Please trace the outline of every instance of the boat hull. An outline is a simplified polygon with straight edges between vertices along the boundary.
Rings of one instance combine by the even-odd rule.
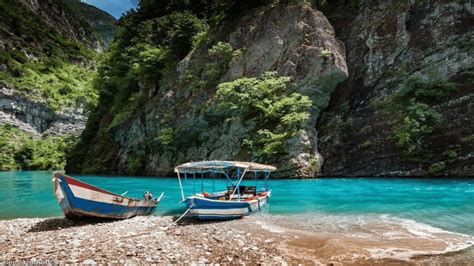
[[[201,220],[220,220],[237,219],[254,213],[260,211],[263,206],[267,204],[270,193],[269,191],[266,195],[258,197],[256,199],[248,201],[231,201],[219,200],[193,196],[187,198],[185,202],[191,216]]]
[[[55,195],[65,216],[72,219],[85,217],[96,218],[121,219],[125,219],[140,215],[147,215],[152,213],[159,202],[152,200],[141,200],[120,196],[64,175],[55,176],[54,182],[55,184]]]

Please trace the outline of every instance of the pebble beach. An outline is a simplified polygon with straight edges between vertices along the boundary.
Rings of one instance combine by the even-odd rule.
[[[76,264],[96,264],[107,263],[130,264],[196,263],[203,264],[303,264],[307,265],[326,264],[343,264],[356,265],[361,264],[384,265],[388,263],[392,265],[425,265],[435,262],[450,264],[472,265],[474,254],[472,248],[453,250],[445,254],[433,253],[429,256],[422,253],[408,257],[399,256],[396,250],[382,256],[370,255],[370,245],[396,246],[396,242],[365,242],[363,237],[348,237],[342,234],[331,234],[298,229],[298,223],[291,225],[284,221],[274,223],[275,217],[261,215],[248,217],[238,220],[218,222],[199,222],[186,218],[176,224],[172,223],[176,217],[166,216],[157,216],[137,217],[123,221],[69,220],[62,218],[42,218],[6,220],[0,221],[0,262],[4,264],[19,263]],[[444,250],[444,246],[435,241],[427,241],[426,237],[417,239],[411,242],[404,239],[397,241],[405,246],[415,245]],[[463,239],[443,234],[450,241],[465,241],[468,245],[472,239],[468,236]]]
[[[62,218],[32,219],[19,219],[4,221],[0,221],[0,262],[28,262],[32,261],[55,262],[67,264],[72,263],[83,263],[87,264],[102,263],[185,263],[280,263],[292,259],[284,254],[277,247],[280,242],[280,238],[261,238],[262,234],[256,234],[252,228],[242,228],[237,221],[212,223],[201,223],[197,224],[189,221],[184,221],[177,225],[168,226],[174,221],[172,217],[147,216],[120,221],[72,221]]]

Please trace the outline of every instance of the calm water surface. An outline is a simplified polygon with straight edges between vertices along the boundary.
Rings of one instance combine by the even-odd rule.
[[[337,215],[371,215],[386,214],[396,217],[410,219],[455,232],[474,235],[474,179],[412,179],[390,178],[333,178],[331,179],[296,180],[271,180],[270,185],[273,191],[273,195],[265,212],[284,215],[311,213]],[[63,215],[52,192],[52,172],[40,171],[18,171],[14,172],[0,172],[0,219],[6,219],[28,217],[50,217]],[[181,200],[177,178],[102,176],[74,176],[80,179],[116,193],[128,192],[128,196],[142,197],[142,193],[146,190],[152,191],[156,197],[162,192],[166,193],[155,214],[177,214],[184,211],[184,206],[177,203]],[[201,190],[201,181],[199,177],[194,188],[191,177],[184,184],[187,194]],[[204,179],[204,191],[213,191],[213,179]],[[225,190],[225,180],[214,180],[215,190]],[[262,186],[264,182],[260,181],[258,185]],[[252,180],[249,184],[256,184]]]

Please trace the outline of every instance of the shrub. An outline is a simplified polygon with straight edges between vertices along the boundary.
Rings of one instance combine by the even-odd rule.
[[[436,162],[431,165],[429,169],[429,173],[433,174],[437,174],[441,173],[446,170],[446,163],[444,162]]]
[[[0,170],[23,169],[40,170],[63,169],[65,165],[65,159],[66,155],[76,142],[76,137],[70,136],[46,136],[38,139],[34,139],[26,133],[9,125],[2,125],[0,128]]]
[[[325,49],[321,51],[320,50],[320,55],[322,58],[326,58],[326,59],[331,57],[332,53],[329,49]]]
[[[411,155],[414,155],[421,152],[423,142],[428,135],[433,131],[433,127],[440,124],[442,120],[442,115],[426,104],[412,101],[410,106],[407,109],[408,111],[405,117],[395,129],[395,136],[396,136],[398,145],[406,149],[407,153]]]
[[[174,140],[174,132],[173,128],[169,127],[168,127],[161,129],[158,135],[155,139],[156,142],[161,145],[166,146],[172,144]]]
[[[461,142],[464,143],[474,142],[474,134],[461,138]]]
[[[209,33],[207,30],[198,33],[193,37],[192,42],[192,47],[193,49],[197,47],[202,44],[207,44],[210,40]]]
[[[380,102],[375,106],[381,109],[389,116],[392,123],[397,125],[393,127],[393,134],[397,142],[398,146],[402,147],[408,155],[426,158],[427,159],[428,155],[423,153],[425,150],[424,146],[426,138],[430,136],[436,126],[442,122],[443,116],[432,107],[435,104],[440,101],[450,93],[456,89],[455,84],[448,81],[436,72],[431,72],[424,78],[419,75],[413,75],[407,79],[406,83],[402,87],[400,91],[394,94],[386,102]]]
[[[445,156],[446,154],[448,163],[452,163],[456,161],[457,159],[458,161],[459,156],[458,152],[455,150],[449,150],[444,153]]]
[[[193,39],[198,33],[207,31],[207,25],[193,14],[189,12],[185,12],[181,13],[177,12],[170,15],[170,19],[172,23],[167,30],[170,39],[169,43],[172,53],[179,59],[183,58],[191,51],[193,44]]]
[[[419,100],[440,100],[456,89],[455,84],[444,79],[439,75],[433,74],[424,79],[419,76],[415,75],[409,77],[404,87],[399,91],[398,97],[405,99],[411,99],[415,98]]]
[[[126,170],[128,175],[134,175],[140,172],[140,171],[143,167],[143,162],[141,157],[137,155],[130,155],[127,160],[127,168]]]
[[[209,55],[215,57],[216,57],[224,61],[230,61],[230,59],[232,59],[233,52],[234,50],[230,43],[222,42],[219,41],[219,42],[211,47],[208,51]]]
[[[229,120],[250,121],[254,121],[257,126],[249,131],[246,136],[243,136],[243,143],[250,148],[255,159],[261,161],[271,161],[285,153],[286,149],[285,145],[285,141],[294,136],[298,131],[304,127],[304,123],[308,120],[310,116],[309,109],[313,103],[308,96],[296,92],[289,85],[290,78],[277,76],[275,72],[267,72],[256,78],[241,78],[230,82],[222,83],[218,86],[216,97],[217,105],[212,109],[212,113],[221,117],[223,121]]]

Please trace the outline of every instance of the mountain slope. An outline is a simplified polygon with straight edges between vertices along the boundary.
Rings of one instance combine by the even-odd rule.
[[[0,158],[8,158],[4,160],[0,159],[0,169],[5,169],[21,167],[26,168],[38,168],[62,167],[46,153],[41,157],[42,148],[56,152],[57,147],[42,144],[53,143],[60,144],[65,138],[49,138],[53,135],[79,135],[86,123],[86,111],[96,105],[97,95],[92,85],[100,55],[97,51],[102,51],[102,47],[97,36],[88,24],[80,20],[60,0],[48,0],[44,1],[26,0],[11,1],[0,0],[0,136],[2,143],[7,143],[0,148]],[[50,163],[32,163],[38,155],[38,160],[51,158]],[[15,133],[18,128],[28,134]],[[19,136],[17,138],[8,138],[11,134]]]
[[[103,46],[105,49],[109,46],[113,39],[117,21],[114,17],[106,12],[86,3],[84,3],[79,0],[63,0],[66,4],[74,13],[77,16],[82,20],[88,23],[92,28],[99,36]]]

